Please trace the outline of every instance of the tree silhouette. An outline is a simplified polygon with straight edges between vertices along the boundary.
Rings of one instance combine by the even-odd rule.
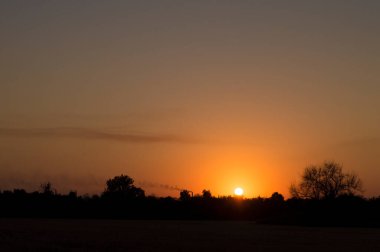
[[[270,198],[271,201],[276,202],[284,202],[284,198],[283,195],[277,192],[274,192]]]
[[[361,185],[360,181],[355,175],[344,173],[341,166],[333,162],[327,162],[319,166],[310,166],[305,169],[301,182],[293,187],[293,196],[298,198],[286,199],[278,192],[274,192],[269,198],[241,198],[237,201],[235,197],[229,196],[213,197],[208,189],[194,196],[191,190],[181,190],[179,200],[169,197],[144,196],[144,191],[134,186],[133,179],[125,175],[120,175],[106,181],[106,188],[101,196],[84,194],[79,197],[75,191],[64,194],[57,193],[49,182],[42,184],[40,191],[28,192],[23,189],[19,189],[0,191],[0,218],[20,217],[35,218],[91,218],[150,219],[179,220],[183,219],[194,220],[252,220],[262,224],[275,224],[331,226],[351,226],[380,227],[380,197],[368,199],[353,194],[359,192]],[[334,200],[307,200],[311,198],[317,199],[330,198],[337,198]]]
[[[52,187],[52,184],[49,182],[45,182],[47,183],[42,183],[40,186],[41,193],[45,195],[54,195],[54,191]]]
[[[305,168],[302,177],[301,182],[296,185],[292,184],[290,188],[290,194],[295,198],[325,199],[333,199],[342,195],[354,195],[362,191],[362,182],[355,174],[345,173],[343,171],[342,165],[332,161],[327,161],[319,166],[312,165]]]
[[[212,198],[212,195],[210,190],[203,190],[202,192],[202,196],[204,199],[208,199]]]
[[[136,187],[133,185],[134,181],[133,179],[126,175],[121,174],[120,176],[116,176],[113,178],[106,181],[106,188],[103,194],[103,196],[114,196],[118,197],[137,198],[141,198],[145,197],[145,192],[140,188]]]
[[[180,193],[180,200],[183,201],[189,200],[191,197],[191,192],[187,190],[182,190]]]

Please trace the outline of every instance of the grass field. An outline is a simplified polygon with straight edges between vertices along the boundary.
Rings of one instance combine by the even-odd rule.
[[[193,221],[140,221],[118,220],[57,220],[45,219],[41,220],[29,219],[0,219],[0,251],[380,251],[380,229],[350,228],[326,228],[304,227],[257,225],[251,222]]]

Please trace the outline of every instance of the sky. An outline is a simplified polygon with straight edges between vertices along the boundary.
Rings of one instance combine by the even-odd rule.
[[[0,190],[19,187],[37,191],[42,182],[50,181],[59,192],[100,193],[104,188],[106,179],[122,174],[130,175],[148,194],[178,196],[180,188],[199,193],[206,188],[216,195],[230,195],[237,186],[244,188],[246,197],[269,196],[276,191],[288,196],[289,184],[298,181],[305,166],[331,160],[342,163],[345,171],[355,173],[362,179],[366,196],[380,196],[380,31],[380,1],[270,1],[95,1],[9,1],[0,1]]]

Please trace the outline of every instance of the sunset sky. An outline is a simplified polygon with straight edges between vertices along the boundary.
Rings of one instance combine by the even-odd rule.
[[[130,175],[147,194],[179,196],[177,189],[185,188],[197,193],[207,188],[215,195],[230,195],[237,186],[244,188],[246,197],[268,196],[277,191],[287,196],[290,183],[298,180],[305,166],[333,160],[343,164],[345,170],[355,172],[363,181],[366,197],[380,194],[380,1],[284,1],[112,1],[0,1],[0,190],[20,187],[36,191],[41,183],[49,180],[59,192],[98,193],[104,189],[105,179],[122,174]]]

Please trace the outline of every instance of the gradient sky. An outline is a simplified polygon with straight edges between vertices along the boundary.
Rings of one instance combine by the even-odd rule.
[[[98,193],[103,190],[106,179],[122,173],[130,175],[149,194],[178,196],[177,188],[186,188],[200,194],[202,189],[210,189],[214,195],[231,195],[236,186],[244,187],[247,197],[270,196],[275,190],[287,196],[290,183],[297,180],[305,166],[333,160],[343,164],[346,171],[353,171],[362,178],[366,196],[380,195],[380,14],[380,1],[163,1],[12,1],[0,1],[0,190],[18,187],[36,191],[39,184],[48,180],[62,193],[72,188],[80,193]]]

